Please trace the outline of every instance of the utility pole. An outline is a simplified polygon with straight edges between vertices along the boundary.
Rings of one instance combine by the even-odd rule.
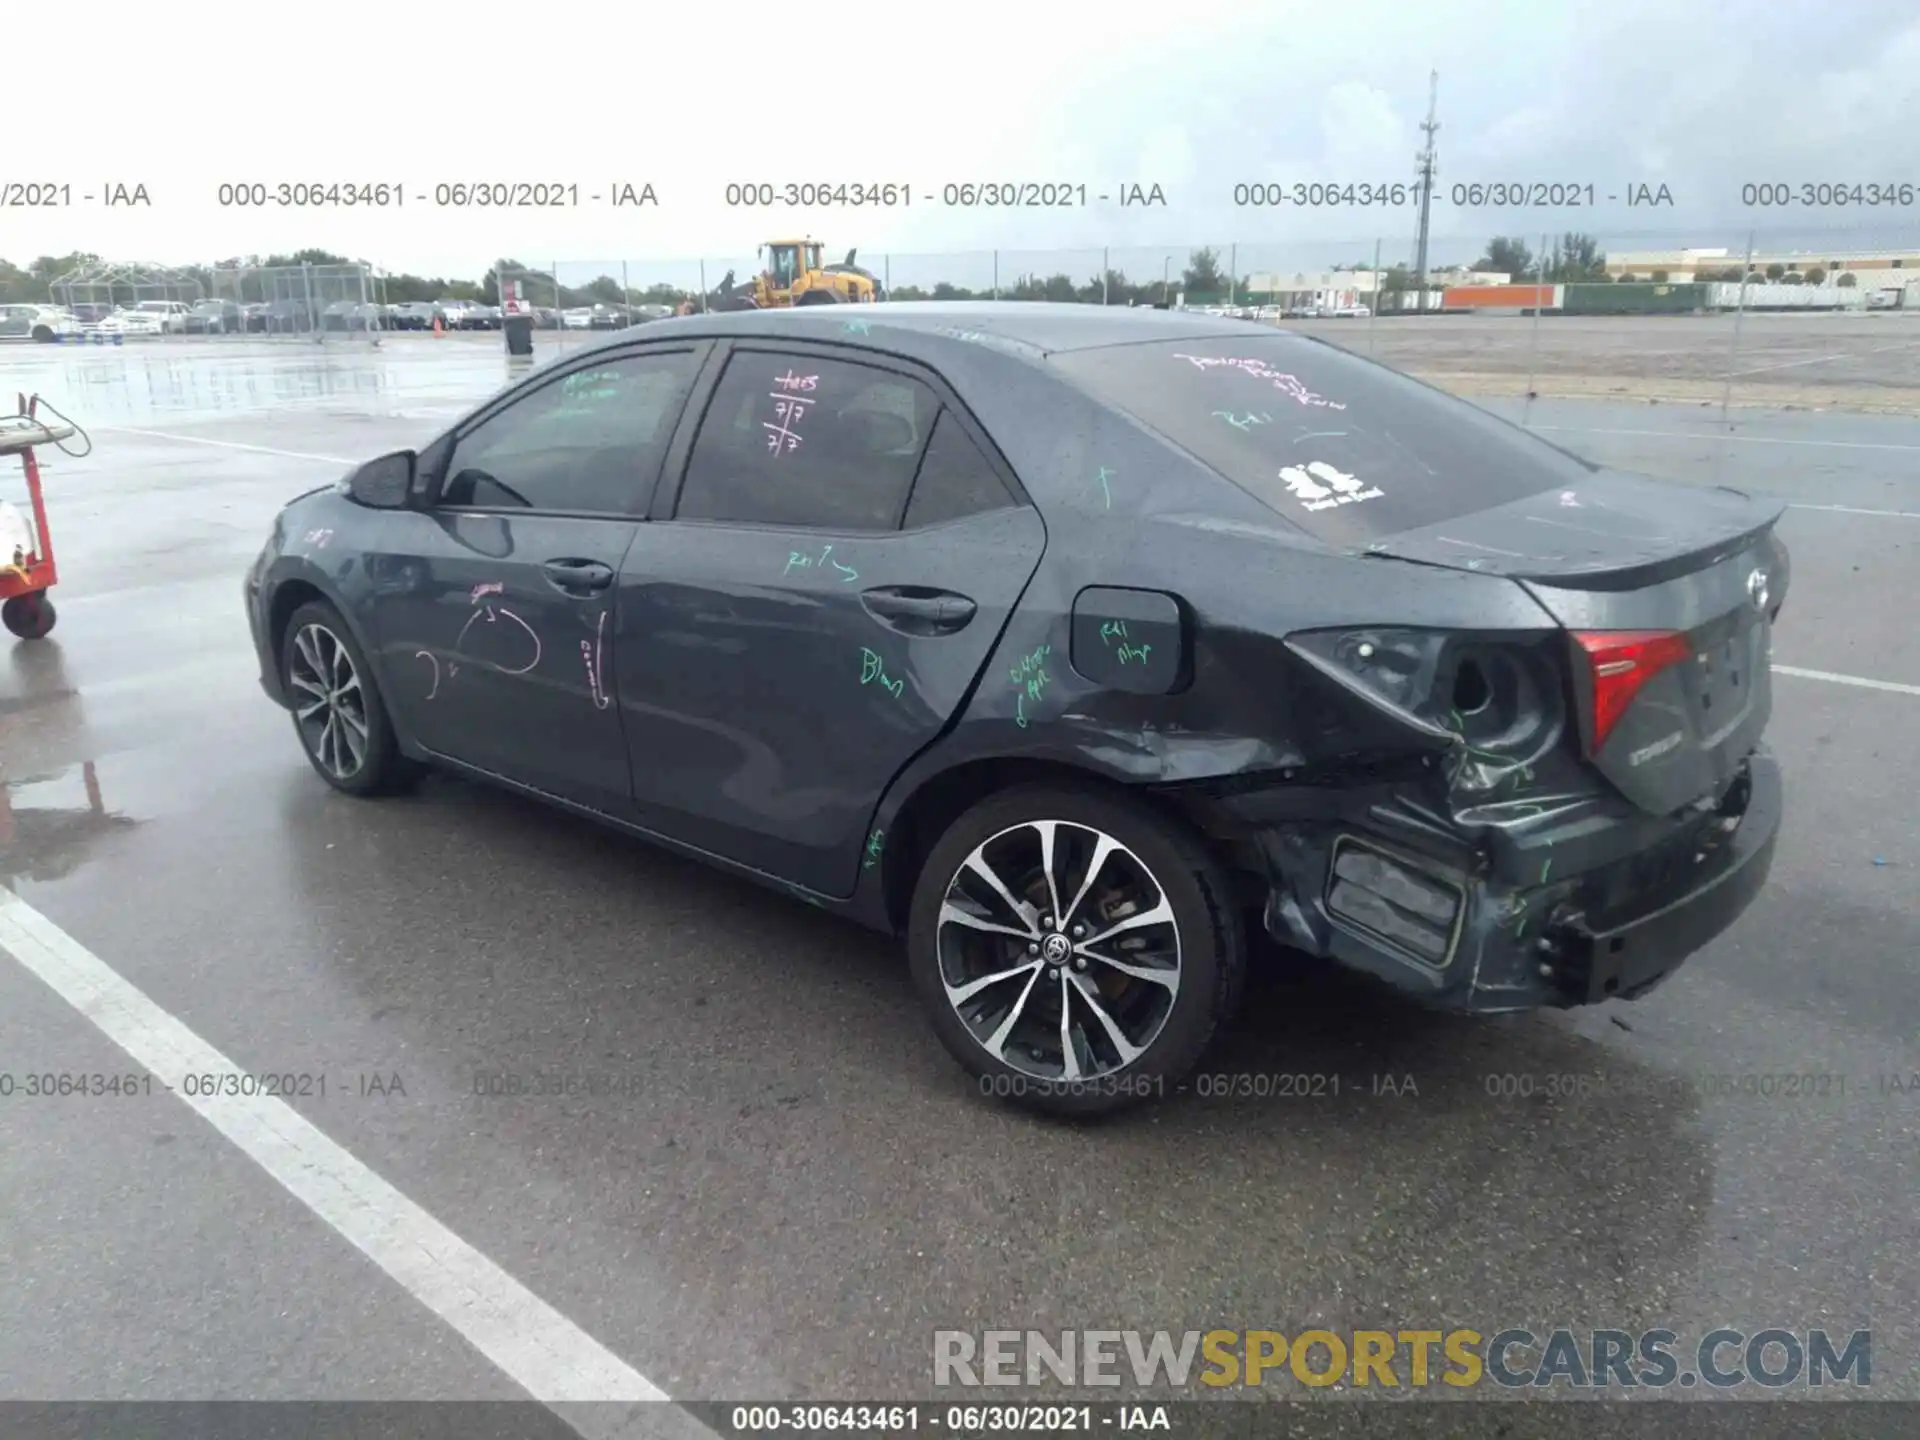
[[[1430,73],[1430,101],[1427,119],[1420,127],[1426,138],[1425,147],[1415,157],[1419,166],[1420,190],[1418,231],[1416,244],[1414,289],[1422,312],[1424,312],[1429,240],[1431,202],[1437,157],[1435,138],[1440,127],[1437,117],[1437,70]]]

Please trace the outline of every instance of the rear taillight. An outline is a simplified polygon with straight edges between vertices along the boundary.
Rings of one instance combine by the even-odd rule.
[[[1639,692],[1658,674],[1689,657],[1693,648],[1685,635],[1668,631],[1579,631],[1571,636],[1586,655],[1591,683],[1591,750],[1597,753]]]
[[[1507,774],[1522,772],[1560,741],[1566,718],[1561,632],[1514,632],[1474,633],[1389,627],[1296,632],[1285,643],[1296,656],[1383,715],[1390,716],[1438,748],[1452,748],[1463,760],[1456,783],[1467,789],[1494,789]],[[1330,730],[1340,727],[1337,717],[1327,722]]]

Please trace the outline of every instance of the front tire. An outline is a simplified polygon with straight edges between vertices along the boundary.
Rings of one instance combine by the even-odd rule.
[[[296,608],[283,633],[280,658],[283,692],[291,698],[294,727],[310,764],[325,782],[344,793],[364,797],[397,792],[418,776],[418,767],[401,753],[379,688],[360,648],[336,608],[316,599]]]
[[[908,928],[909,968],[938,1036],[985,1093],[1048,1114],[1083,1116],[1112,1112],[1176,1092],[1238,1009],[1247,966],[1240,922],[1225,878],[1196,835],[1131,798],[1073,786],[1019,787],[985,799],[956,820],[928,854],[915,889]]]

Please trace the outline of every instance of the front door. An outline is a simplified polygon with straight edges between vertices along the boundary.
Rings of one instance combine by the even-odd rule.
[[[640,527],[620,577],[621,644],[615,663],[630,748],[637,817],[647,827],[825,895],[850,895],[877,801],[895,775],[945,728],[971,688],[1045,548],[1039,515],[1016,499],[972,426],[923,376],[880,362],[858,363],[796,348],[741,348],[732,353],[694,440],[673,517]]]
[[[374,592],[371,625],[390,702],[403,729],[430,750],[575,802],[620,812],[630,800],[627,753],[613,687],[616,578],[644,515],[671,435],[705,350],[683,346],[594,356],[511,394],[429,452],[430,508],[393,514],[390,540],[369,566]]]

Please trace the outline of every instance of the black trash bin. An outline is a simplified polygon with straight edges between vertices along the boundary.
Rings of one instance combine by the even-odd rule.
[[[529,357],[534,353],[533,336],[533,320],[531,316],[510,316],[505,318],[503,325],[508,355],[519,357]]]

